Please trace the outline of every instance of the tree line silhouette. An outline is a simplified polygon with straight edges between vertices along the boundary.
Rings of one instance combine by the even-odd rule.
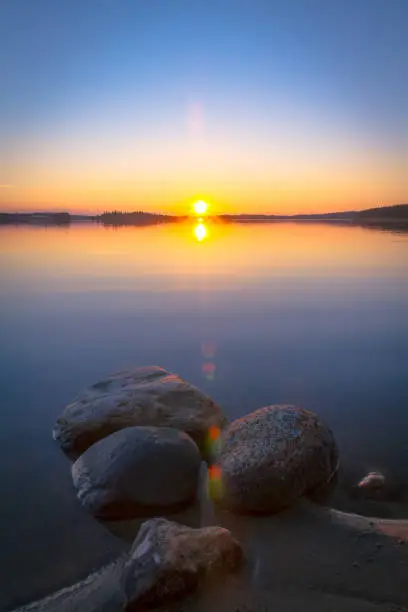
[[[96,220],[106,225],[148,225],[178,221],[180,217],[165,215],[158,213],[150,213],[139,210],[140,211],[127,212],[115,210],[110,212],[106,211],[97,217]]]

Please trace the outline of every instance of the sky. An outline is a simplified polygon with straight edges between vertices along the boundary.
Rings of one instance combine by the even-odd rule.
[[[1,0],[0,9],[0,210],[64,210],[87,213],[116,209],[187,213],[195,199],[206,200],[214,214],[236,212],[285,214],[355,209],[408,202],[408,0]]]

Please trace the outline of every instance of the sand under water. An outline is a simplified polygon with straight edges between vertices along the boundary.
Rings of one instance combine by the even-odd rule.
[[[194,526],[219,524],[230,529],[241,542],[244,550],[245,562],[240,572],[223,580],[221,584],[205,587],[184,599],[158,609],[172,612],[287,612],[307,611],[320,612],[408,612],[408,520],[393,520],[367,517],[343,512],[301,501],[293,507],[274,516],[262,517],[237,516],[213,506],[207,499],[205,483],[196,504],[183,513],[170,518]],[[123,609],[123,600],[120,588],[120,578],[124,554],[115,561],[92,574],[82,581],[66,588],[38,602],[19,608],[19,612],[118,612]],[[142,521],[132,520],[105,524],[114,536],[131,543]]]

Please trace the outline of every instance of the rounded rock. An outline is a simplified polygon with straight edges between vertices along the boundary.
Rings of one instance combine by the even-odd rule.
[[[222,437],[222,442],[215,466],[210,471],[210,490],[216,501],[231,510],[240,513],[273,513],[292,504],[296,499],[304,495],[312,495],[329,484],[337,472],[338,466],[338,456],[337,447],[332,433],[322,422],[316,414],[291,405],[274,405],[261,408],[231,423],[225,430]]]
[[[121,429],[134,426],[172,427],[186,432],[193,438],[205,455],[207,454],[208,434],[211,428],[221,428],[225,421],[221,409],[205,394],[176,375],[156,365],[120,372],[92,385],[67,406],[54,426],[53,435],[63,450],[71,459],[75,459],[94,443]]]
[[[123,571],[121,583],[125,598],[124,610],[143,610],[169,603],[170,600],[179,598],[211,579],[213,584],[214,579],[223,580],[227,573],[235,571],[243,561],[242,547],[227,529],[217,526],[195,529],[161,518],[156,518],[148,521],[142,525],[133,545]]]
[[[194,442],[186,433],[170,428],[140,427],[130,427],[114,433],[90,447],[72,466],[72,474],[79,501],[90,513],[99,518],[110,520],[140,516],[148,516],[159,511],[177,511],[182,509],[194,500],[197,488],[201,458],[199,450]]]

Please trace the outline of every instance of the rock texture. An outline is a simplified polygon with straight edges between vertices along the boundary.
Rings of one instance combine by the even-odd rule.
[[[140,610],[154,606],[178,597],[196,588],[204,578],[209,576],[219,578],[224,574],[237,568],[242,560],[242,550],[240,545],[226,528],[218,527],[210,527],[194,529],[160,518],[146,521],[142,526],[130,552],[129,559],[124,568],[122,586],[125,596],[125,610]]]
[[[118,431],[90,447],[72,466],[73,481],[81,504],[95,516],[109,520],[148,515],[160,511],[180,510],[191,502],[195,497],[201,460],[199,449],[191,438],[185,433],[172,428],[132,427]]]
[[[331,431],[322,423],[316,414],[290,405],[277,405],[261,408],[230,424],[223,433],[221,449],[217,458],[217,465],[210,470],[210,489],[213,496],[217,501],[231,510],[241,513],[273,513],[289,505],[302,495],[315,494],[318,489],[329,483],[337,471],[338,465],[338,457],[337,448]]]
[[[54,428],[53,435],[70,458],[75,459],[94,443],[118,430],[133,426],[148,426],[171,427],[184,431],[192,437],[204,452],[209,429],[223,426],[224,418],[220,409],[210,398],[178,376],[156,366],[151,366],[117,373],[91,386],[66,407]]]

